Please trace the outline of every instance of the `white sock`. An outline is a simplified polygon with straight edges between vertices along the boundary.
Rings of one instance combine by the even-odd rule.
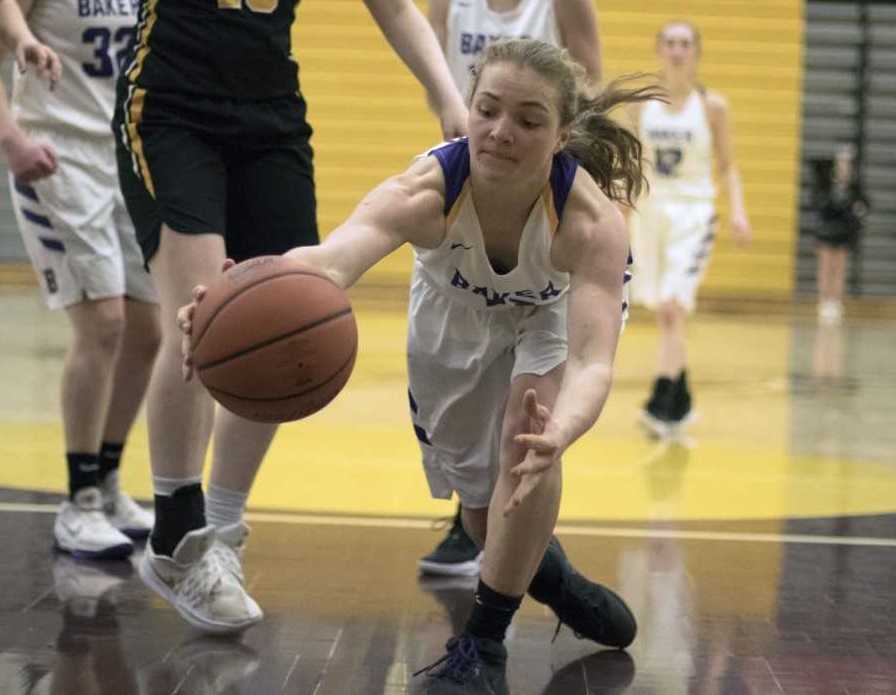
[[[173,478],[158,476],[153,476],[153,487],[155,495],[166,496],[171,496],[176,490],[190,485],[201,484],[201,476],[195,476],[180,478]]]
[[[205,508],[207,523],[217,528],[238,523],[242,521],[249,492],[228,489],[211,483],[206,491],[205,502]]]

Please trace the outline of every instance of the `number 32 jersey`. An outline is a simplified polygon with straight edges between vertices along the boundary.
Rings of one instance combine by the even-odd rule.
[[[689,96],[681,110],[671,113],[664,103],[654,100],[646,102],[641,111],[639,131],[645,157],[651,162],[648,172],[651,198],[696,200],[711,200],[716,196],[712,175],[712,135],[702,95],[695,89]]]
[[[110,123],[115,103],[115,80],[131,55],[136,33],[135,27],[139,0],[35,0],[28,17],[29,26],[36,37],[57,52],[62,64],[62,77],[53,90],[30,67],[24,75],[14,68],[12,105],[13,115],[24,128],[50,129],[64,126],[89,136],[111,137]]]

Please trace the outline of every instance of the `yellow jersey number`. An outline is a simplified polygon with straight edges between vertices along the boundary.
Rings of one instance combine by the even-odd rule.
[[[226,9],[241,10],[244,3],[250,11],[260,13],[273,13],[279,4],[279,0],[218,0],[218,9]]]

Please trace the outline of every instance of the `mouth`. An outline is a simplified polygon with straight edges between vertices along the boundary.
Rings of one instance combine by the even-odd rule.
[[[513,157],[499,153],[491,151],[486,150],[482,150],[479,154],[486,155],[492,159],[500,161],[509,162],[514,162],[516,161]]]

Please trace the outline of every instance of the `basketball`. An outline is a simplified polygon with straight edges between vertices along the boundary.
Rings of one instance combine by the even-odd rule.
[[[357,326],[348,297],[342,289],[307,266],[284,256],[263,256],[239,263],[228,270],[210,286],[195,310],[191,339],[194,370],[205,387],[222,406],[247,419],[264,422],[288,422],[306,417],[320,410],[335,398],[345,385],[353,369],[357,348]]]

